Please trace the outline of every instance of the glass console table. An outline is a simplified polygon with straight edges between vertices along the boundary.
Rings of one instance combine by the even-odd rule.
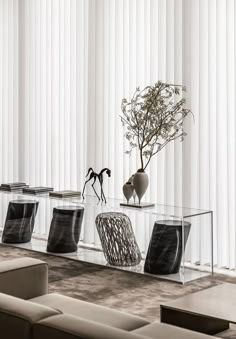
[[[59,206],[80,205],[84,207],[84,216],[80,240],[77,252],[65,254],[57,254],[69,258],[84,261],[105,266],[109,266],[104,257],[95,224],[95,218],[99,213],[108,212],[121,212],[125,214],[130,218],[135,236],[142,254],[142,260],[139,265],[131,267],[114,267],[114,268],[131,272],[150,275],[144,272],[144,263],[155,222],[172,221],[177,221],[182,225],[181,230],[183,240],[186,236],[186,227],[183,227],[187,220],[191,224],[186,246],[182,246],[182,256],[180,269],[178,273],[161,275],[152,275],[153,277],[170,280],[177,282],[184,283],[209,275],[213,274],[213,213],[212,211],[173,206],[155,204],[154,207],[140,209],[129,207],[120,207],[122,200],[116,199],[107,199],[107,204],[99,203],[96,197],[90,196],[86,196],[85,200],[77,198],[69,198],[63,199],[51,198],[47,195],[27,195],[27,200],[38,200],[39,204],[33,236],[30,243],[13,245],[16,246],[41,252],[46,252],[47,241],[52,217],[53,208]],[[9,201],[17,199],[26,199],[26,194],[7,192],[0,192],[0,229],[2,232],[6,216]]]

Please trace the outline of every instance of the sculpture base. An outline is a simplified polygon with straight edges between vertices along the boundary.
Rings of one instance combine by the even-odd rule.
[[[139,203],[127,203],[123,202],[125,203],[120,203],[120,206],[128,207],[137,208],[145,208],[154,207],[155,205],[156,204],[150,203],[142,203],[142,201],[139,205]]]

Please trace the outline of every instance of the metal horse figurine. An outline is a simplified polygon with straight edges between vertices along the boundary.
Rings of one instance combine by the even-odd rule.
[[[82,197],[84,198],[84,192],[86,185],[89,181],[93,179],[94,180],[91,186],[92,186],[93,189],[95,193],[99,200],[105,201],[106,204],[106,200],[105,195],[103,189],[103,173],[105,172],[108,176],[109,178],[111,175],[111,170],[107,168],[103,168],[99,173],[93,172],[95,171],[91,168],[89,168],[86,177],[90,177],[85,181],[83,189]],[[100,198],[96,191],[94,187],[94,185],[97,179],[98,179],[99,183],[100,183],[101,191],[101,196]]]

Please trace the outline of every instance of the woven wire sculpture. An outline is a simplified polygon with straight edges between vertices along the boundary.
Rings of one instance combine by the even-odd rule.
[[[99,236],[104,253],[105,258],[110,265],[117,266],[134,266],[139,264],[141,260],[141,254],[133,232],[131,222],[128,216],[122,213],[108,212],[110,213],[101,213],[97,215],[96,220],[96,225]]]

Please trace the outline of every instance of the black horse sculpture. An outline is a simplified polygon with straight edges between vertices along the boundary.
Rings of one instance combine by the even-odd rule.
[[[89,168],[86,177],[90,177],[85,181],[83,189],[82,197],[84,198],[84,192],[86,185],[89,181],[93,179],[94,180],[91,186],[92,186],[93,189],[95,193],[99,200],[105,201],[106,204],[106,200],[105,195],[103,189],[103,177],[104,171],[110,178],[111,174],[111,170],[107,168],[102,169],[99,173],[93,172],[95,171],[91,168]],[[94,187],[94,185],[97,179],[98,179],[99,183],[100,183],[101,191],[101,196],[100,198],[96,191]]]

